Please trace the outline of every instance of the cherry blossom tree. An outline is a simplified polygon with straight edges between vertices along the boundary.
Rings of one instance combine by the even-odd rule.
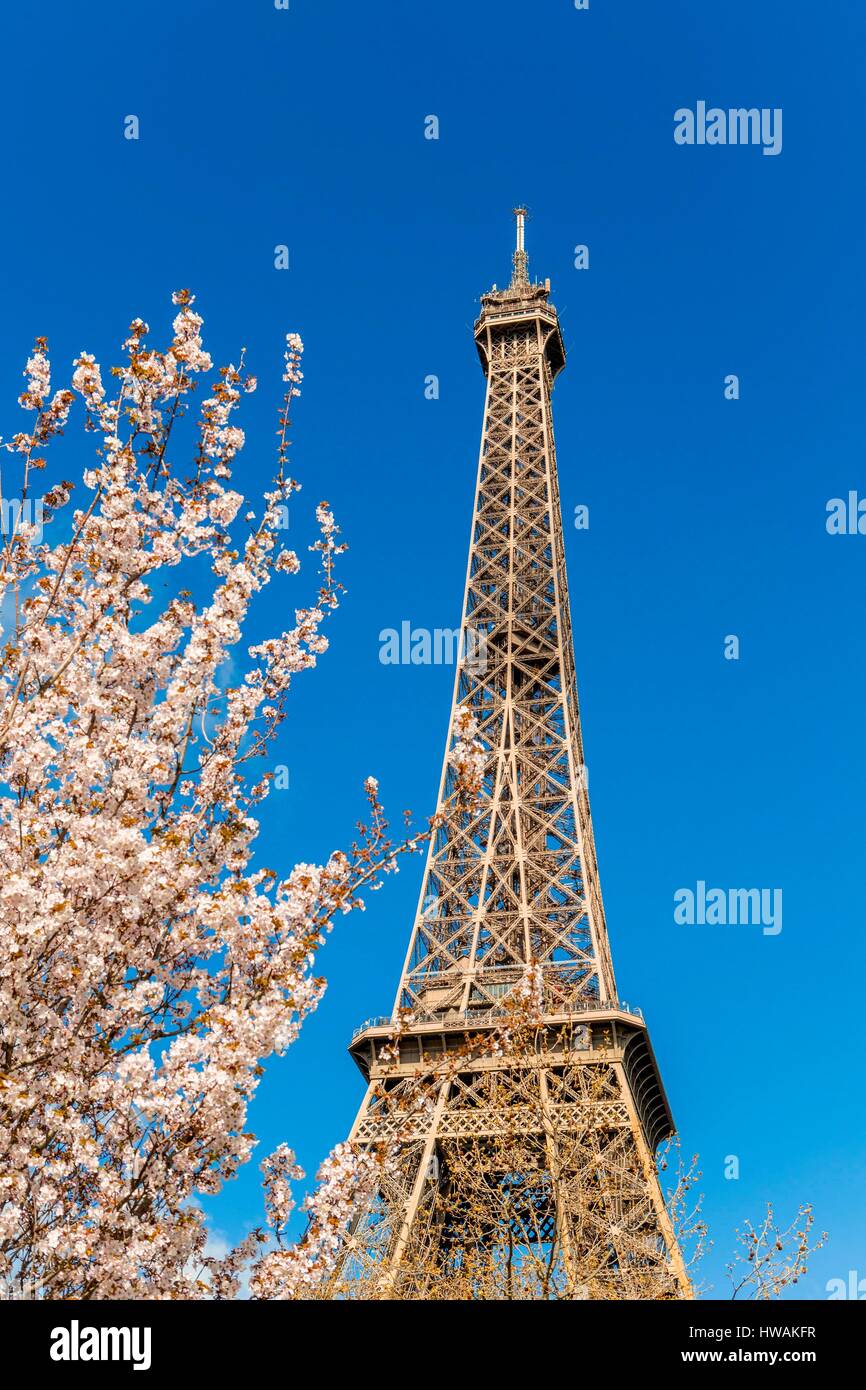
[[[243,650],[243,628],[255,599],[272,583],[286,583],[301,570],[298,554],[282,545],[284,507],[300,486],[289,473],[290,407],[300,392],[302,343],[287,334],[274,477],[257,515],[231,481],[246,436],[238,422],[243,396],[256,388],[243,360],[220,369],[196,412],[193,394],[213,370],[190,293],[180,291],[168,349],[152,348],[144,321],[131,324],[123,362],[104,377],[93,355],[79,354],[67,385],[52,391],[47,343],[38,338],[25,368],[27,428],[2,441],[0,577],[0,839],[4,871],[0,887],[0,1282],[32,1288],[51,1298],[234,1298],[247,1269],[254,1298],[331,1297],[347,1232],[401,1154],[401,1132],[390,1150],[339,1144],[320,1166],[315,1189],[302,1203],[307,1231],[292,1243],[293,1184],[304,1177],[287,1143],[262,1161],[266,1222],[224,1256],[209,1255],[203,1202],[253,1156],[249,1109],[268,1058],[287,1049],[323,995],[316,955],[335,921],[356,909],[436,827],[392,839],[373,777],[364,784],[368,809],[352,843],[320,865],[300,863],[281,873],[256,864],[255,843],[272,780],[261,766],[284,723],[292,678],[314,667],[329,645],[322,629],[340,601],[338,528],[327,502],[316,507],[318,588],[289,629]],[[782,1231],[771,1217],[742,1234],[744,1253],[730,1271],[735,1295],[774,1296],[803,1275],[810,1248],[811,1211]],[[78,488],[63,478],[37,489],[49,452],[80,418],[95,455]],[[449,753],[463,795],[477,796],[485,757],[472,716],[459,710]],[[518,1030],[536,1026],[540,1008],[540,974],[532,964],[487,1045],[496,1056]],[[431,1105],[431,1082],[420,1075],[404,1103],[407,1133],[417,1108]],[[681,1235],[704,1231],[685,1201],[691,1179],[680,1185]],[[246,669],[228,688],[223,675],[230,656]],[[394,1047],[412,1018],[395,1020]],[[468,1163],[465,1178],[470,1196],[477,1171]],[[364,1296],[395,1296],[377,1283]]]
[[[814,1213],[810,1203],[801,1204],[788,1226],[783,1228],[776,1217],[772,1203],[768,1203],[762,1220],[756,1224],[748,1220],[736,1232],[737,1248],[734,1256],[725,1268],[731,1285],[732,1300],[739,1297],[759,1301],[780,1297],[786,1289],[796,1284],[806,1275],[810,1256],[823,1247],[828,1238],[826,1231],[817,1236],[813,1235]]]
[[[300,863],[282,874],[255,864],[254,849],[270,777],[257,770],[283,723],[292,678],[314,667],[328,645],[322,628],[340,601],[335,566],[344,547],[327,502],[316,508],[319,588],[288,629],[250,647],[243,677],[225,689],[224,664],[240,647],[249,607],[269,584],[290,582],[301,562],[281,541],[285,501],[300,488],[288,471],[290,407],[300,393],[302,341],[288,334],[274,478],[257,520],[231,479],[245,437],[238,420],[244,394],[256,389],[243,361],[220,369],[196,412],[194,389],[213,372],[191,293],[181,291],[168,349],[152,348],[147,323],[133,322],[122,363],[104,376],[92,355],[80,353],[68,385],[52,392],[47,343],[38,338],[25,370],[27,427],[3,443],[4,533],[0,561],[3,639],[0,679],[0,838],[4,870],[0,891],[0,1278],[38,1286],[46,1297],[225,1297],[237,1292],[239,1273],[265,1236],[258,1232],[222,1261],[208,1257],[201,1199],[218,1191],[253,1154],[247,1114],[267,1057],[284,1052],[322,996],[324,982],[315,972],[317,952],[335,919],[354,910],[429,832],[392,841],[374,778],[365,783],[369,809],[353,843],[321,864]],[[46,491],[38,512],[30,505],[49,450],[80,416],[96,451],[79,487],[59,480]],[[297,1166],[284,1147],[264,1163],[269,1217],[279,1231],[288,1217],[286,1182]],[[472,764],[472,731],[456,739],[457,756]],[[173,460],[187,434],[186,468]]]

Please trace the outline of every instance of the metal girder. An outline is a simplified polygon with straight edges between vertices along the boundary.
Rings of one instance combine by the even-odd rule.
[[[438,800],[439,825],[430,843],[419,903],[395,1006],[413,1017],[395,1060],[377,1061],[387,1026],[371,1027],[353,1041],[353,1052],[371,1082],[351,1136],[358,1144],[396,1145],[398,1154],[374,1201],[355,1223],[340,1265],[338,1288],[345,1296],[381,1271],[383,1296],[430,1297],[432,1270],[449,1273],[456,1287],[493,1288],[504,1267],[493,1258],[483,1279],[466,1234],[481,1197],[461,1195],[460,1182],[475,1182],[485,1201],[497,1200],[519,1238],[553,1249],[566,1286],[590,1288],[589,1296],[689,1297],[689,1284],[665,1210],[652,1158],[656,1145],[674,1129],[643,1019],[618,1004],[597,864],[584,764],[551,408],[552,385],[566,360],[556,311],[548,301],[549,284],[530,284],[523,238],[523,209],[519,209],[512,285],[484,295],[474,336],[488,383],[481,441],[453,707],[472,711],[486,753],[481,797],[469,806],[459,792],[446,750]],[[475,1028],[490,1028],[530,961],[541,967],[546,1025],[551,1031],[588,1018],[586,1048],[579,1058],[529,1057],[523,1051],[473,1061],[470,1043]],[[505,1175],[504,1141],[520,1154],[521,1178]],[[477,1248],[495,1242],[493,1214],[473,1232]],[[427,1085],[431,1103],[411,1118],[411,1088]],[[448,1068],[449,1039],[468,1052],[456,1073]],[[536,1256],[529,1254],[519,1276],[523,1289]]]

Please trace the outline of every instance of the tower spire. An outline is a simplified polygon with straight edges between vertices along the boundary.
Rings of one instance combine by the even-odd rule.
[[[528,256],[525,250],[524,239],[525,220],[528,209],[524,206],[519,206],[513,209],[516,220],[516,246],[513,256],[513,271],[511,283],[511,288],[521,288],[529,285],[528,270]]]

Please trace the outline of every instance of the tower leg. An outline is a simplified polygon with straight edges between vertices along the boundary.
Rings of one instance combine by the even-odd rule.
[[[491,1055],[465,1039],[459,1059],[426,1074],[392,1063],[372,1086],[352,1133],[356,1143],[375,1145],[390,1157],[382,1170],[389,1176],[352,1229],[331,1295],[350,1298],[445,1299],[690,1298],[692,1291],[667,1210],[623,1056],[630,1043],[604,1029],[602,1045],[572,1054],[561,1043],[571,1031],[551,1025],[512,1045],[507,1055]],[[432,1096],[432,1105],[412,1105],[421,1090]]]

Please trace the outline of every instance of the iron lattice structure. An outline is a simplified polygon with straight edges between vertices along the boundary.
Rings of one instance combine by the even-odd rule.
[[[438,802],[439,826],[430,845],[419,905],[395,1006],[395,1020],[407,1011],[412,1021],[394,1045],[394,1020],[380,1020],[358,1029],[350,1049],[370,1085],[350,1136],[354,1144],[398,1155],[383,1165],[378,1190],[352,1225],[331,1294],[400,1297],[690,1297],[690,1287],[655,1175],[654,1152],[674,1126],[641,1013],[618,1001],[601,893],[584,765],[551,410],[551,390],[566,357],[547,283],[530,283],[524,242],[524,209],[519,209],[511,285],[483,295],[474,333],[487,387],[451,726],[458,706],[472,711],[486,755],[481,797],[470,805],[460,793],[446,749]],[[493,1048],[486,1045],[531,961],[539,965],[543,989],[543,1023]]]

